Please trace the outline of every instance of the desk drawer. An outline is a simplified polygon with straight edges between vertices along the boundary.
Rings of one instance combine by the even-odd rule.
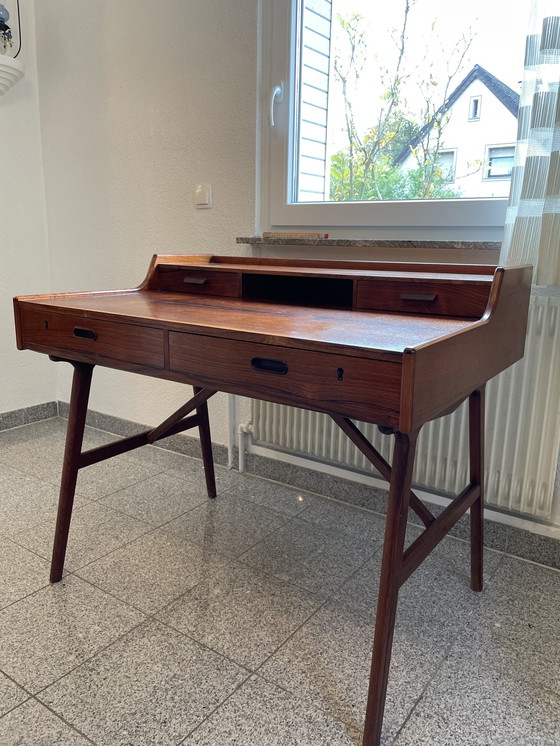
[[[400,404],[401,364],[336,354],[302,350],[178,332],[169,332],[170,370],[184,374],[192,382],[215,387],[228,392],[329,412],[334,412],[375,422],[397,425]]]
[[[361,309],[455,316],[479,318],[484,314],[489,296],[489,284],[480,285],[438,282],[411,282],[405,279],[388,281],[366,280],[358,280],[356,290],[356,307]]]
[[[53,354],[64,352],[70,353],[75,352],[99,356],[101,364],[109,359],[157,368],[164,368],[164,334],[162,330],[130,324],[108,321],[95,320],[43,311],[22,309],[21,326],[23,347],[40,347]]]
[[[191,266],[177,268],[177,267],[168,268],[163,265],[158,267],[157,280],[157,289],[161,290],[230,297],[239,297],[241,293],[241,283],[240,274],[232,272],[216,272],[203,269],[192,268]]]

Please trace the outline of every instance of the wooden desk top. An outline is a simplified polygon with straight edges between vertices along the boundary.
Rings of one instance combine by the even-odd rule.
[[[66,312],[88,319],[98,318],[199,333],[214,336],[223,336],[225,325],[230,338],[260,342],[272,345],[303,346],[309,349],[330,350],[335,346],[343,348],[348,354],[365,355],[383,359],[385,355],[402,354],[405,349],[419,346],[472,326],[472,320],[424,315],[413,316],[402,314],[317,308],[312,311],[306,307],[229,298],[181,293],[136,290],[132,292],[123,292],[66,296],[56,299],[34,300],[30,306],[56,308],[57,313]]]

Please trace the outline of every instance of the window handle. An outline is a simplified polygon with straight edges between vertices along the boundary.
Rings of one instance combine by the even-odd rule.
[[[280,83],[276,85],[271,89],[270,96],[269,122],[271,128],[275,126],[274,113],[274,107],[276,102],[281,103],[284,97],[284,84],[281,80]]]

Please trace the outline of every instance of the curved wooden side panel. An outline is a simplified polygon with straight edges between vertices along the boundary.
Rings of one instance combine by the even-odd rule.
[[[531,286],[532,268],[528,266],[496,268],[487,308],[481,320],[474,322],[470,328],[415,348],[407,349],[403,357],[403,376],[401,396],[401,412],[400,431],[411,432],[426,422],[440,416],[478,387],[523,357]]]

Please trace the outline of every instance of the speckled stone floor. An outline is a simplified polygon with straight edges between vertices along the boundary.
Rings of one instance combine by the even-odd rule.
[[[218,467],[218,498],[206,499],[201,462],[152,446],[85,469],[80,476],[63,583],[48,585],[48,570],[65,424],[57,418],[0,432],[0,745],[187,746],[344,746],[360,744],[373,629],[375,599],[384,522],[379,514]],[[478,595],[468,587],[468,545],[457,539],[447,538],[401,590],[382,742],[399,746],[551,746],[560,744],[560,572],[494,551],[486,551],[486,588]],[[88,428],[87,443],[97,445],[115,437]],[[411,525],[408,540],[419,530]]]

